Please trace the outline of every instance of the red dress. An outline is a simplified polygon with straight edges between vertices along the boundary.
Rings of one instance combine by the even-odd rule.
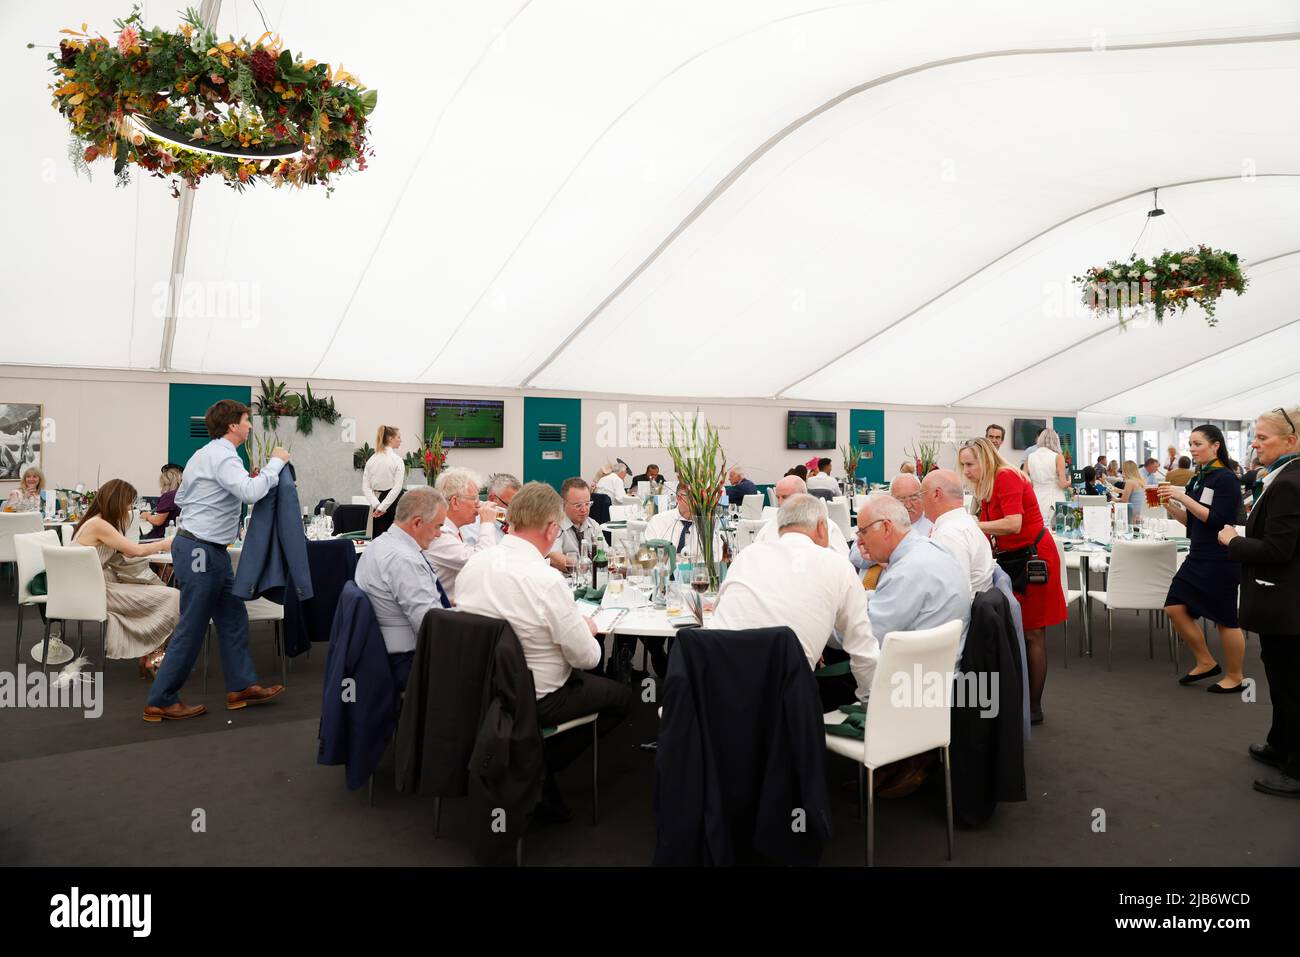
[[[995,551],[1012,551],[1032,545],[1040,530],[1044,530],[1041,507],[1030,481],[1013,468],[999,469],[995,477],[991,498],[980,506],[980,521],[995,521],[1011,515],[1021,515],[1022,523],[1019,533],[990,536]],[[1050,531],[1046,531],[1036,548],[1038,556],[1047,562],[1050,571],[1048,583],[1038,585],[1029,585],[1025,593],[1015,593],[1022,607],[1023,626],[1026,631],[1047,627],[1066,621],[1067,610],[1062,587],[1062,571],[1055,541]]]

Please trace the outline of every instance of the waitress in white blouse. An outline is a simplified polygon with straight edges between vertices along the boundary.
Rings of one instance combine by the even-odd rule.
[[[377,450],[366,463],[363,473],[362,493],[372,509],[372,537],[377,538],[391,526],[396,509],[396,505],[403,492],[406,471],[402,458],[397,451],[401,444],[400,429],[382,424],[378,429],[376,443]]]

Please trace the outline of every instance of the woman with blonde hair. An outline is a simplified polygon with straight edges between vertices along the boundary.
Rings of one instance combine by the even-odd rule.
[[[990,440],[981,437],[966,441],[959,450],[958,465],[968,488],[973,492],[975,514],[981,531],[989,537],[997,561],[1012,579],[1012,589],[1021,606],[1026,649],[1032,723],[1042,723],[1041,699],[1047,671],[1046,629],[1067,619],[1060,561],[1056,544],[1045,524],[1033,485],[1022,473],[1004,460]],[[1046,562],[1046,582],[1029,581],[1029,561]]]
[[[32,465],[23,471],[19,486],[10,493],[6,501],[6,509],[13,511],[27,511],[40,510],[43,506],[48,493],[45,490],[45,476],[39,467]]]
[[[1043,429],[1036,438],[1037,448],[1025,458],[1025,472],[1029,477],[1039,504],[1044,523],[1050,527],[1055,519],[1055,503],[1064,501],[1064,491],[1070,484],[1058,433],[1051,429]]]
[[[179,620],[180,591],[165,585],[149,567],[147,557],[170,551],[174,538],[164,538],[147,542],[132,542],[125,535],[137,494],[136,489],[124,480],[111,479],[100,488],[92,505],[74,529],[73,544],[96,547],[105,579],[108,617],[105,635],[105,656],[114,659],[138,657],[141,678],[154,676],[162,660],[165,647]]]
[[[141,518],[152,526],[143,538],[149,540],[165,537],[166,526],[173,522],[179,522],[181,508],[174,501],[183,477],[183,469],[179,466],[168,462],[160,472],[159,480],[160,496],[151,513],[142,514]]]
[[[1261,470],[1252,487],[1255,502],[1242,535],[1231,525],[1224,525],[1217,538],[1227,549],[1229,558],[1241,565],[1240,624],[1260,635],[1261,658],[1265,668],[1273,710],[1272,722],[1266,743],[1249,745],[1249,753],[1257,760],[1278,769],[1277,775],[1253,783],[1256,790],[1277,796],[1300,797],[1300,603],[1295,599],[1300,590],[1300,457],[1300,406],[1273,409],[1258,416],[1253,444]]]
[[[1123,473],[1124,479],[1122,488],[1118,490],[1118,503],[1128,504],[1130,524],[1136,524],[1138,519],[1141,515],[1145,502],[1145,484],[1137,463],[1131,460],[1126,460],[1123,464]]]
[[[376,438],[376,451],[366,463],[363,473],[362,491],[371,509],[372,521],[371,526],[372,538],[377,538],[390,528],[396,512],[396,504],[403,494],[406,471],[402,458],[396,451],[401,446],[401,432],[397,427],[379,425]]]

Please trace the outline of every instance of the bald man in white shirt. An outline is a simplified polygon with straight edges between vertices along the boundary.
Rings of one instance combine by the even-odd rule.
[[[793,495],[807,494],[808,487],[804,480],[796,476],[785,476],[776,483],[774,489],[779,507]],[[828,518],[828,540],[822,545],[839,557],[849,558],[849,547],[843,532],[836,523]],[[779,516],[768,520],[754,537],[753,543],[769,543],[779,541]]]
[[[941,469],[929,473],[921,484],[922,502],[925,516],[932,524],[929,539],[939,544],[957,560],[969,582],[972,596],[992,587],[994,561],[988,539],[980,529],[974,517],[965,511],[963,486],[956,473],[951,470]]]
[[[473,525],[477,519],[485,527],[496,523],[498,511],[492,503],[478,501],[478,494],[481,483],[475,473],[463,468],[454,468],[441,473],[435,487],[447,500],[447,511],[440,535],[425,548],[424,553],[433,568],[449,599],[456,604],[455,589],[459,573],[471,557],[479,552],[497,545],[497,537],[493,535],[481,535],[470,544],[461,528]]]

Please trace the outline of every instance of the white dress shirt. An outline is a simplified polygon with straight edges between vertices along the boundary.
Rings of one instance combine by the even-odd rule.
[[[439,537],[433,540],[424,552],[450,600],[459,605],[456,591],[458,575],[472,556],[499,544],[496,536],[480,536],[471,544],[464,540],[461,530],[448,517],[444,520]]]
[[[819,471],[814,474],[810,474],[806,481],[806,485],[809,490],[817,489],[830,491],[838,495],[840,491],[839,485],[831,475]]]
[[[211,441],[194,453],[186,464],[175,501],[183,510],[181,528],[195,538],[221,545],[229,545],[238,538],[241,503],[256,503],[278,484],[278,477],[285,463],[280,458],[272,457],[255,478],[250,476],[232,443],[223,437]]]
[[[357,564],[354,579],[357,585],[370,599],[389,655],[415,651],[418,631],[428,610],[442,607],[434,571],[421,551],[417,542],[399,526],[394,525],[367,546]]]
[[[621,476],[617,473],[612,473],[602,478],[597,484],[595,491],[603,493],[609,496],[613,505],[623,505],[637,501],[636,497],[628,495]]]
[[[539,699],[563,686],[574,668],[591,669],[601,662],[603,648],[587,626],[561,573],[550,565],[534,545],[515,535],[507,535],[498,547],[474,555],[461,569],[457,584],[459,610],[506,620],[520,641]]]
[[[579,552],[579,541],[589,541],[595,543],[593,554],[601,548],[606,547],[606,541],[598,523],[588,517],[579,528],[565,515],[561,522],[561,533],[554,546],[553,551],[558,551],[569,557],[577,559]]]
[[[838,556],[848,558],[850,549],[841,529],[834,521],[828,518],[827,522],[828,530],[828,544],[826,548]],[[777,542],[781,537],[775,516],[763,525],[753,539],[754,543],[768,543]]]
[[[701,558],[698,533],[692,518],[683,518],[676,507],[669,511],[657,514],[651,518],[647,524],[644,535],[646,540],[661,539],[669,541],[676,549],[680,539],[684,521],[690,523],[685,539],[684,548],[677,550],[677,561],[691,561]],[[722,540],[720,532],[715,529],[714,535],[713,558],[716,563],[722,559]]]
[[[787,625],[797,634],[810,666],[816,668],[833,629],[839,633],[843,649],[849,654],[851,670],[857,683],[859,698],[866,699],[880,650],[867,613],[867,595],[850,564],[815,543],[805,534],[789,531],[774,542],[753,544],[736,556],[721,587],[709,628],[742,629]]]
[[[992,586],[994,561],[989,540],[980,530],[976,519],[959,506],[941,515],[934,521],[930,535],[930,540],[939,544],[955,558],[969,581],[972,596],[986,590]]]
[[[371,456],[367,462],[363,471],[362,493],[372,509],[379,509],[385,513],[404,488],[406,470],[401,456],[390,446]],[[374,490],[386,491],[386,495],[381,502]]]

